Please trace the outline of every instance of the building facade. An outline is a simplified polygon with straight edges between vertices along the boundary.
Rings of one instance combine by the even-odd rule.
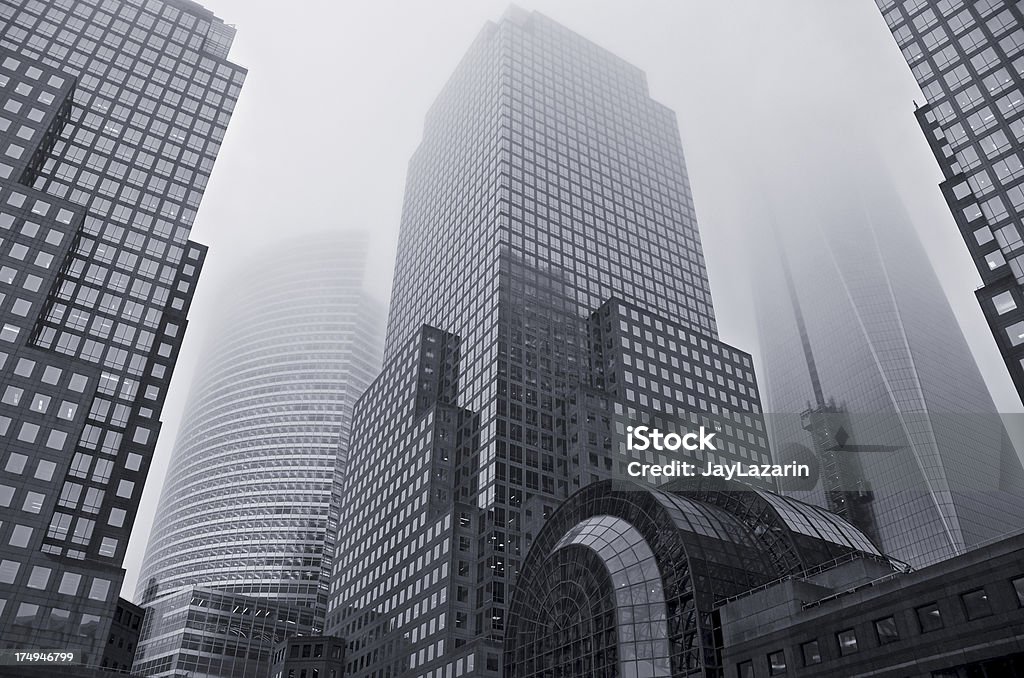
[[[281,643],[275,648],[271,678],[344,678],[344,658],[345,644],[344,639],[328,636],[307,636],[291,638]]]
[[[112,621],[111,629],[101,663],[101,668],[127,673],[131,673],[136,649],[138,644],[146,611],[142,607],[120,597]]]
[[[759,678],[784,675],[802,678],[869,675],[881,678],[967,678],[971,676],[1020,676],[1024,672],[1024,539],[1019,534],[915,572],[881,574],[866,582],[857,563],[845,563],[803,576],[793,577],[731,600],[719,607],[723,643],[724,676],[740,678]]]
[[[717,606],[734,596],[778,579],[812,571],[840,559],[862,562],[866,571],[881,574],[892,573],[892,566],[859,530],[824,509],[731,482],[700,479],[654,490],[607,481],[591,484],[568,499],[542,529],[528,555],[512,593],[508,629],[504,643],[505,678],[527,678],[545,676],[641,676],[663,678],[734,676],[723,672],[723,650]]]
[[[978,2],[946,0],[940,2],[875,0],[924,93],[925,103],[915,113],[943,174],[941,189],[983,282],[976,294],[1018,393],[1024,398],[1024,242],[1024,158],[1021,154],[1024,135],[1024,12],[1018,3],[1007,0],[985,0]]]
[[[817,487],[796,489],[793,496],[838,511],[870,535],[885,553],[919,568],[962,553],[974,546],[1017,530],[1024,517],[1024,470],[920,240],[900,200],[886,182],[881,161],[870,151],[870,142],[816,138],[791,142],[802,165],[786,167],[786,180],[806,188],[806,199],[795,204],[775,204],[767,197],[763,213],[778,225],[767,232],[752,265],[761,359],[762,394],[773,451],[780,462],[809,453],[820,461],[821,481]],[[770,192],[776,179],[764,177],[766,190]]]
[[[159,430],[162,405],[186,325],[186,315],[206,249],[187,239],[246,72],[226,59],[234,31],[196,3],[180,1],[58,1],[0,3],[4,154],[0,167],[3,186],[4,268],[3,405],[0,414],[5,440],[0,465],[0,647],[77,649],[84,664],[99,666],[114,617],[123,574],[121,565]]]
[[[628,425],[715,430],[723,442],[714,452],[684,457],[703,466],[705,461],[768,462],[769,453],[750,356],[718,340],[699,236],[674,114],[650,98],[643,72],[543,16],[514,9],[484,28],[430,110],[421,143],[409,166],[383,372],[355,407],[350,470],[343,488],[339,540],[326,632],[347,639],[346,671],[355,676],[499,676],[510,594],[530,544],[557,506],[580,487],[601,479],[624,478]],[[638,457],[655,462],[650,450]]]
[[[196,586],[303,611],[297,632],[319,632],[323,626],[337,521],[337,484],[344,471],[353,405],[379,370],[384,318],[382,309],[363,290],[367,244],[362,234],[304,236],[282,243],[251,258],[232,276],[217,328],[212,331],[175,445],[139,579],[138,597],[146,605]],[[136,669],[146,675],[177,675],[166,671],[203,670],[209,675],[252,676],[250,666],[243,675],[219,664],[215,651],[190,647],[188,633],[202,639],[204,627],[187,628],[181,647],[166,647],[161,638],[168,630],[156,617],[141,644]],[[264,648],[267,660],[277,638]]]

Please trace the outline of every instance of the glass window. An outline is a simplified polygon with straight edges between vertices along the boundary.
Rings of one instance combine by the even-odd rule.
[[[59,593],[67,595],[76,595],[81,581],[81,575],[74,573],[66,572],[63,574],[59,589]]]
[[[18,435],[18,440],[29,443],[34,443],[38,435],[40,428],[38,425],[24,421]]]
[[[837,632],[836,637],[841,655],[844,656],[858,652],[858,643],[855,631],[853,628]]]
[[[1012,579],[1011,583],[1016,593],[1018,605],[1024,608],[1024,576]]]
[[[48,481],[52,480],[57,465],[53,462],[48,460],[40,460],[37,465],[36,471],[34,477],[41,480]]]
[[[894,617],[890,616],[874,621],[874,627],[880,644],[886,644],[899,640],[899,634]]]
[[[754,678],[755,675],[752,661],[746,661],[737,665],[737,678]]]
[[[0,583],[7,584],[13,584],[20,568],[20,563],[10,560],[2,560],[0,563]]]
[[[1012,346],[1017,346],[1024,342],[1024,321],[1021,321],[1007,327],[1005,331]]]
[[[8,472],[14,474],[20,474],[23,472],[26,463],[28,459],[27,456],[17,453],[11,453],[6,464],[5,469]]]
[[[944,627],[940,611],[936,602],[927,605],[916,608],[916,613],[920,626],[922,632],[924,633],[940,629]]]
[[[106,601],[110,586],[110,581],[96,578],[92,583],[88,597],[92,600],[101,601]]]
[[[821,648],[818,644],[818,640],[812,640],[800,646],[800,653],[804,655],[804,666],[813,666],[816,664],[821,664]]]
[[[1018,308],[1010,292],[1006,291],[992,298],[992,302],[997,313],[1001,315]]]
[[[989,599],[984,589],[978,589],[964,593],[960,596],[963,603],[967,619],[972,620],[991,615],[992,611]]]
[[[39,566],[34,566],[28,579],[28,587],[36,589],[45,589],[49,580],[51,572],[50,568]]]
[[[785,654],[783,650],[778,650],[768,654],[769,676],[782,675],[786,673],[787,666],[786,663]]]

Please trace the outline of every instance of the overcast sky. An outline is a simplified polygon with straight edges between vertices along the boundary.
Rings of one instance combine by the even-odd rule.
[[[942,177],[913,115],[913,101],[922,97],[872,0],[522,0],[520,7],[539,10],[646,71],[652,96],[677,112],[706,255],[722,340],[757,354],[750,279],[745,275],[740,242],[751,229],[765,228],[744,189],[772,167],[780,147],[809,135],[844,135],[873,144],[923,241],[1001,412],[1022,410],[972,293],[980,281],[937,186]],[[420,138],[424,113],[485,21],[499,19],[508,3],[503,0],[290,0],[203,0],[204,4],[238,29],[231,59],[250,70],[191,237],[211,248],[190,315],[190,325],[164,411],[164,425],[126,559],[127,578],[121,594],[131,598],[189,385],[223,276],[244,255],[246,246],[288,234],[336,229],[364,229],[373,235],[372,275],[366,284],[383,300],[388,299],[407,163]],[[793,179],[792,201],[801,199],[800,185]],[[806,145],[794,142],[794,163]]]

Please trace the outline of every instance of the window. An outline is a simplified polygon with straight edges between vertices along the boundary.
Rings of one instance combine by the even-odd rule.
[[[819,643],[817,640],[812,640],[801,645],[801,653],[803,658],[804,666],[810,666],[820,664],[822,660]]]
[[[1016,346],[1024,342],[1024,320],[1013,324],[1006,328],[1006,333],[1011,345]]]
[[[921,630],[924,633],[941,629],[944,627],[940,611],[936,602],[916,608],[916,613]]]
[[[769,675],[773,676],[785,674],[787,668],[784,650],[779,650],[768,654]]]
[[[899,634],[894,617],[890,616],[875,621],[874,626],[879,643],[883,645],[899,640]]]
[[[991,615],[992,611],[989,599],[984,589],[978,589],[964,593],[960,596],[965,610],[966,616],[968,620],[974,620]]]
[[[1011,584],[1015,591],[1017,598],[1018,605],[1024,608],[1024,575],[1011,580]]]
[[[836,637],[840,653],[843,657],[858,652],[858,643],[855,631],[853,628],[837,632]]]
[[[997,314],[1002,315],[1016,309],[1017,305],[1012,296],[1011,292],[1007,291],[997,295],[992,298],[993,305]]]
[[[754,678],[755,675],[752,661],[746,661],[737,665],[737,678]]]
[[[66,595],[76,595],[78,590],[81,579],[81,575],[73,573],[66,572],[63,574],[59,589],[59,593]]]

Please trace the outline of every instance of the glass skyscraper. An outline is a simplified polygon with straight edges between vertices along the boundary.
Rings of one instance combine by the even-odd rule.
[[[984,284],[975,292],[1019,395],[1024,398],[1024,217],[1024,65],[1024,8],[1011,0],[939,0],[875,0],[922,89],[926,103],[915,113],[945,177],[940,186]]]
[[[347,639],[346,668],[353,676],[498,676],[509,595],[528,548],[544,522],[571,493],[590,482],[622,476],[626,426],[643,423],[665,429],[711,427],[722,437],[718,450],[692,460],[767,462],[769,456],[750,356],[719,341],[675,114],[650,98],[643,72],[543,16],[514,9],[481,32],[428,113],[423,139],[410,162],[382,374],[355,406],[351,463],[344,487],[327,629]]]
[[[802,155],[800,168],[788,166],[783,180],[804,187],[806,198],[798,204],[767,204],[761,213],[778,225],[766,230],[752,269],[762,357],[763,399],[775,457],[784,462],[810,453],[821,460],[821,482],[814,488],[801,488],[796,496],[837,511],[875,539],[882,552],[918,567],[946,559],[996,537],[1018,530],[1024,517],[1024,472],[954,315],[902,203],[887,184],[881,162],[867,150],[869,145],[815,138],[805,141],[823,158],[821,166]],[[772,178],[763,178],[768,196],[772,194]]]
[[[138,600],[150,607],[134,669],[144,675],[177,675],[175,671],[193,671],[205,675],[251,677],[269,670],[270,651],[287,634],[322,630],[337,522],[337,482],[344,474],[352,406],[379,370],[384,320],[383,309],[362,290],[367,246],[363,235],[324,235],[285,241],[251,259],[232,276],[216,328],[211,332],[175,445],[139,579]],[[196,622],[193,615],[179,614],[198,598],[207,600],[205,615],[223,607],[224,626]],[[261,633],[232,634],[231,628],[259,624]],[[254,652],[266,662],[252,662]]]
[[[246,72],[226,59],[235,31],[198,4],[182,0],[6,0],[0,4],[0,56],[3,97],[0,124],[4,147],[0,165],[3,240],[2,379],[0,478],[0,647],[78,649],[84,662],[98,665],[123,578],[121,564],[159,430],[162,405],[186,325],[186,315],[206,249],[187,239]]]

